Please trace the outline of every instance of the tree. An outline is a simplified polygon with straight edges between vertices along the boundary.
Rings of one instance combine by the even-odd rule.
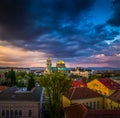
[[[17,77],[17,86],[20,87],[25,87],[23,80],[24,80],[22,76],[20,75],[18,76]]]
[[[45,74],[42,76],[41,77],[39,81],[40,86],[46,87],[45,88],[45,94],[48,99],[46,105],[47,103],[47,106],[50,118],[60,118],[61,116],[62,101],[62,97],[63,93],[69,90],[69,89],[72,85],[72,80],[69,78],[68,78],[67,74],[66,74],[59,72],[54,72],[56,73]]]
[[[94,74],[90,75],[88,79],[89,81],[89,82],[95,79],[103,78],[102,77],[102,75],[97,74]]]
[[[9,71],[8,70],[7,76],[8,86],[12,86],[16,85],[16,76],[14,71],[13,68]]]
[[[23,79],[24,77],[27,73],[26,71],[18,71],[17,73],[16,71],[16,76],[21,76]]]
[[[35,82],[32,76],[28,81],[28,82],[27,90],[30,91],[34,86],[35,88]]]

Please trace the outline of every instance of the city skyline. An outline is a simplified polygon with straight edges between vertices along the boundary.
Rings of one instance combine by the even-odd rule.
[[[53,0],[49,1],[41,0],[22,0],[12,1],[6,0],[8,1],[0,1],[0,66],[11,66],[34,67],[45,67],[46,58],[50,57],[52,59],[53,67],[58,60],[64,60],[67,67],[74,67],[78,66],[83,67],[111,67],[120,68],[120,1],[118,0],[66,0],[65,1],[61,0]]]

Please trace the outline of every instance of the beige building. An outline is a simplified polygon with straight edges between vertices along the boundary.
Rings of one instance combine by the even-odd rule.
[[[40,116],[40,97],[41,89],[37,87],[33,90],[28,92],[21,92],[17,91],[17,88],[16,87],[12,87],[0,93],[0,118],[39,118]]]
[[[0,67],[0,72],[7,72],[11,70],[12,69],[16,72],[24,72],[22,71],[29,73],[30,72],[30,68],[24,68],[20,67],[22,68],[18,67]]]
[[[74,75],[77,75],[83,77],[87,77],[88,78],[92,72],[93,71],[87,70],[82,70],[79,68],[74,69],[76,70],[71,70],[70,73]]]

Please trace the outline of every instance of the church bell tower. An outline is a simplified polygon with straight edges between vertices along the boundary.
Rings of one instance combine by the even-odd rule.
[[[52,62],[50,58],[49,57],[46,61],[46,71],[47,73],[51,73],[52,69]]]

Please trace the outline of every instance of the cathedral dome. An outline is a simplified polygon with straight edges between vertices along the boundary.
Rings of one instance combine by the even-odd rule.
[[[49,60],[51,60],[51,58],[46,59]]]
[[[61,65],[65,64],[64,61],[60,60],[57,62],[57,65]]]

